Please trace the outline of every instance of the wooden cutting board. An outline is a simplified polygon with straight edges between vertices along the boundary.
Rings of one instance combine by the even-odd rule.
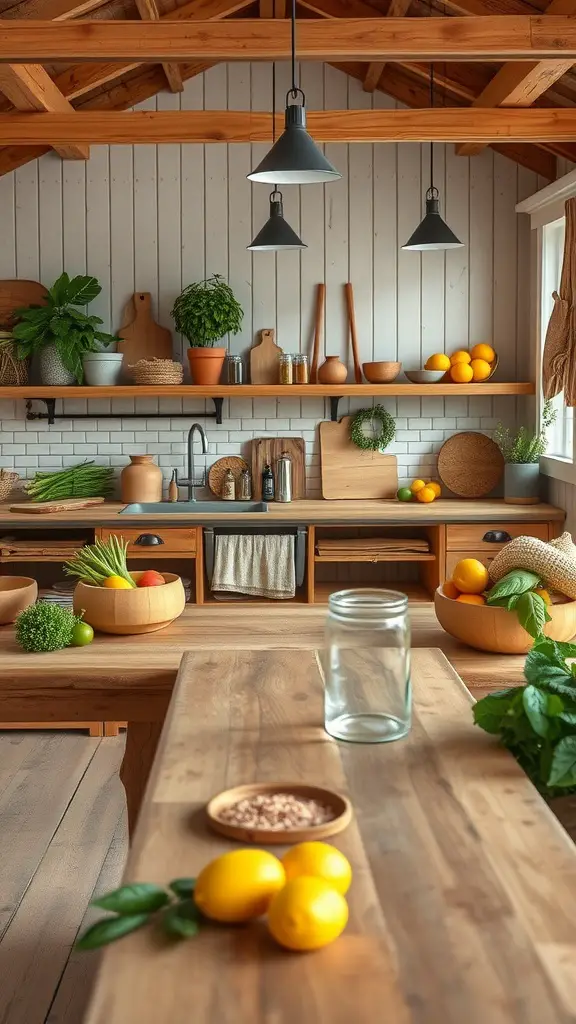
[[[252,384],[276,384],[280,383],[279,374],[279,368],[280,356],[283,351],[275,342],[275,331],[271,329],[265,329],[260,332],[261,341],[250,350],[250,379]]]
[[[266,464],[270,465],[275,473],[275,465],[282,452],[287,451],[292,459],[292,499],[306,498],[305,439],[295,437],[279,438],[264,438],[254,439],[251,443],[251,463],[253,498],[260,501],[262,497],[262,473]]]
[[[105,497],[85,497],[87,498],[67,499],[58,500],[47,502],[32,502],[10,505],[10,512],[32,514],[46,514],[64,511],[73,511],[104,503]]]
[[[120,328],[117,335],[124,340],[118,344],[116,349],[124,355],[123,365],[125,368],[136,363],[140,359],[150,360],[155,358],[166,359],[173,359],[172,333],[167,329],[162,327],[153,320],[152,314],[150,293],[144,293],[140,292],[133,295],[134,317],[131,323]]]
[[[349,434],[352,417],[345,417],[339,422],[321,422],[320,427],[320,441],[322,496],[326,499],[379,498],[395,498],[398,487],[397,462],[396,456],[359,449],[350,439]]]
[[[1,280],[0,285],[0,329],[10,329],[16,321],[12,315],[15,309],[32,305],[45,305],[46,289],[40,282],[25,280]]]

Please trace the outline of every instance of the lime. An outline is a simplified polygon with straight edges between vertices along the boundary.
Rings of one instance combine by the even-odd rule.
[[[74,626],[72,633],[72,646],[85,646],[91,643],[94,637],[94,630],[88,623],[81,621]]]
[[[397,496],[398,500],[406,502],[412,501],[414,496],[412,490],[408,487],[401,487],[397,492]]]

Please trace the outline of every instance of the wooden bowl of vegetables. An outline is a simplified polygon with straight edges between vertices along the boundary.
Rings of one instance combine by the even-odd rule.
[[[155,631],[168,625],[183,612],[186,601],[183,585],[179,576],[169,573],[159,573],[154,570],[129,572],[126,563],[127,543],[112,534],[106,542],[98,541],[81,549],[65,566],[65,571],[79,579],[74,592],[73,603],[74,612],[79,615],[97,631],[121,635],[133,635]]]

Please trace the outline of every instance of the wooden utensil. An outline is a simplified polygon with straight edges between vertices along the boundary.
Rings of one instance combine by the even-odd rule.
[[[262,500],[262,473],[267,463],[275,470],[276,461],[281,455],[283,451],[287,451],[292,458],[292,494],[294,499],[306,498],[305,441],[301,438],[292,437],[288,438],[278,437],[280,438],[256,438],[251,443],[251,464],[253,496],[255,500]]]
[[[252,384],[279,384],[279,367],[280,357],[283,351],[275,342],[275,331],[271,329],[263,329],[260,333],[260,342],[250,350],[250,378]]]
[[[131,323],[120,328],[118,335],[124,340],[117,345],[117,349],[124,355],[124,367],[134,364],[141,359],[150,360],[155,358],[172,360],[173,356],[172,343],[172,333],[167,329],[162,327],[153,320],[151,306],[151,294],[139,292],[134,294],[133,298],[134,310],[134,318]]]
[[[354,366],[355,382],[360,385],[363,381],[358,349],[353,290],[352,283],[349,282],[345,284],[346,299],[348,312],[351,344]]]
[[[41,283],[35,281],[19,280],[0,280],[0,329],[9,329],[18,321],[12,316],[15,309],[32,305],[45,305],[47,290]]]
[[[324,315],[325,301],[325,283],[318,283],[317,288],[315,318],[315,325],[312,357],[310,371],[310,383],[318,384],[318,367],[320,343]]]
[[[320,440],[322,495],[324,499],[355,498],[394,498],[398,487],[397,461],[396,456],[360,449],[350,439],[350,424],[353,417],[345,417],[339,422],[322,422],[319,427]]]
[[[488,495],[501,480],[504,470],[504,459],[496,443],[490,437],[478,432],[462,432],[451,437],[443,444],[438,457],[438,474],[442,482],[456,495],[467,498],[479,498]]]
[[[208,475],[208,484],[213,494],[219,497],[221,496],[223,482],[225,474],[228,469],[232,470],[234,476],[237,483],[243,470],[248,469],[248,464],[243,458],[236,456],[228,456],[217,460],[210,468]]]
[[[314,786],[290,783],[256,783],[235,787],[217,795],[207,805],[206,810],[210,827],[215,831],[227,837],[244,842],[279,845],[321,840],[340,833],[348,826],[352,818],[352,807],[347,798],[333,791]],[[220,819],[222,811],[244,799],[257,796],[279,794],[287,794],[316,801],[329,808],[335,816],[330,821],[314,826],[300,827],[278,830],[240,826]]]
[[[87,498],[65,499],[46,502],[32,502],[10,505],[10,511],[15,513],[42,514],[47,514],[65,511],[72,511],[105,503],[105,497],[85,497]]]

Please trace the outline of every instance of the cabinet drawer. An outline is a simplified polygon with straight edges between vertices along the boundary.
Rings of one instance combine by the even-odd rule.
[[[446,556],[446,579],[451,579],[455,566],[465,557],[475,558],[488,568],[490,564],[494,559],[497,552],[489,553],[485,551],[476,551],[472,550],[465,553],[458,551],[448,552]]]
[[[112,533],[122,537],[129,542],[129,554],[166,554],[176,552],[187,555],[196,554],[196,538],[197,532],[195,528],[161,528],[144,526],[136,528],[125,528],[120,526],[114,529],[101,527],[99,531],[100,538],[105,542]],[[141,541],[142,538],[151,535],[161,538],[161,544],[147,544]]]
[[[484,540],[485,535],[491,531],[501,531],[507,534],[509,540],[521,536],[529,536],[548,541],[548,524],[544,522],[528,523],[509,523],[475,523],[447,526],[447,550],[454,550],[463,552],[482,551],[499,551],[504,544]]]

